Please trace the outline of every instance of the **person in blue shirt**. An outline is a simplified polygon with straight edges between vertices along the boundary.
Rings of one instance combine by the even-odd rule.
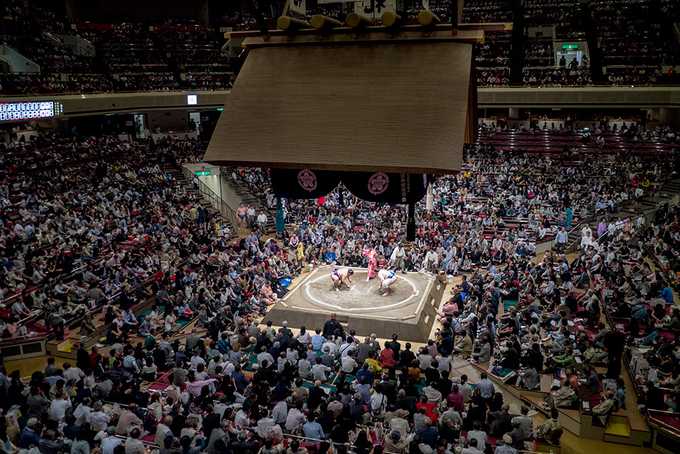
[[[565,228],[570,229],[572,225],[574,213],[573,214],[573,210],[571,207],[567,207],[565,211]]]
[[[22,431],[20,436],[19,447],[28,449],[32,446],[38,447],[40,442],[40,437],[39,433],[38,433],[40,429],[38,420],[35,418],[29,418],[26,425]]]
[[[216,345],[217,350],[221,353],[223,354],[227,354],[228,353],[230,349],[230,345],[228,337],[228,335],[225,331],[221,336]]]
[[[249,384],[248,380],[242,372],[240,366],[236,365],[233,373],[232,374],[232,379],[234,380],[234,384],[238,392],[242,393]]]
[[[357,371],[356,376],[358,383],[373,383],[374,375],[371,371],[369,367],[368,363],[364,363],[362,367]]]
[[[666,285],[661,291],[661,297],[665,302],[665,303],[670,305],[674,303],[674,297],[672,288],[668,285]]]
[[[308,421],[303,425],[303,432],[305,437],[317,440],[325,440],[326,436],[321,425],[316,421],[316,415],[312,414],[308,417]]]
[[[321,335],[321,331],[320,329],[316,329],[315,333],[316,334],[311,337],[311,341],[312,347],[315,352],[317,352],[321,351],[322,346],[325,341],[326,341],[325,336]]]

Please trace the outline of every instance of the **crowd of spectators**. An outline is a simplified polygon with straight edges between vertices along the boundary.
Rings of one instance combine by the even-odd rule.
[[[679,313],[672,308],[678,252],[678,208],[665,207],[649,222],[640,217],[606,221],[620,199],[638,196],[637,185],[661,181],[671,166],[663,162],[643,163],[631,153],[593,159],[570,152],[559,158],[519,154],[504,156],[485,145],[469,149],[464,172],[436,180],[432,211],[420,210],[416,242],[403,244],[403,209],[360,201],[346,192],[333,191],[322,202],[286,201],[287,230],[280,239],[266,238],[257,227],[242,239],[234,238],[169,168],[201,156],[201,147],[194,141],[127,142],[114,137],[82,138],[42,134],[31,143],[11,142],[2,149],[2,288],[5,302],[15,294],[2,332],[12,334],[16,320],[41,309],[58,336],[73,314],[102,314],[105,346],[77,347],[76,361],[60,366],[51,361],[25,383],[16,372],[0,374],[3,410],[0,438],[6,449],[38,447],[41,452],[143,452],[148,445],[169,453],[246,451],[272,453],[337,452],[411,452],[514,453],[536,438],[557,445],[562,430],[554,412],[587,401],[594,416],[603,418],[626,405],[626,389],[620,377],[624,340],[641,349],[671,344],[653,360],[655,373],[641,377],[642,401],[648,408],[677,409]],[[363,265],[366,246],[377,249],[380,262],[407,271],[466,273],[440,311],[441,330],[422,348],[400,342],[398,333],[386,342],[360,337],[332,317],[321,327],[258,326],[258,317],[286,291],[280,278],[296,276],[302,269],[329,259],[348,266]],[[581,251],[573,261],[560,253],[560,237],[555,239],[557,249],[534,261],[531,244],[549,229],[561,232],[576,223],[565,207],[577,214],[598,211],[601,220],[594,233],[586,223],[579,231]],[[530,390],[539,388],[546,375],[551,383],[544,405],[552,417],[536,425],[526,408],[512,407],[488,375]],[[266,171],[234,169],[231,178],[265,194],[267,203],[273,202]],[[472,380],[452,371],[454,361],[474,360],[489,371]],[[628,129],[631,137],[675,140],[671,130]],[[607,316],[630,321],[623,330],[613,329],[603,322]],[[142,315],[134,310],[143,300],[152,300],[151,310]],[[186,334],[175,335],[190,320],[196,323]],[[97,330],[86,317],[80,329]],[[665,388],[659,399],[656,382]]]
[[[75,139],[48,135],[27,142],[12,142],[3,146],[2,171],[2,267],[0,289],[5,305],[2,336],[26,335],[31,327],[16,325],[15,321],[37,314],[44,318],[41,328],[63,332],[63,321],[79,316],[115,298],[124,310],[144,293],[140,284],[157,272],[161,273],[179,265],[187,250],[172,248],[178,237],[186,237],[183,227],[194,222],[198,212],[204,211],[195,195],[177,189],[175,182],[163,173],[158,162],[196,161],[197,142],[164,140],[151,144],[132,143],[113,137]],[[212,230],[204,212],[200,224],[204,234]]]
[[[551,67],[549,68],[525,68],[523,71],[523,81],[525,85],[532,86],[580,86],[592,84],[592,79],[589,68],[577,67],[579,68],[563,68]]]
[[[524,6],[524,16],[526,25],[530,27],[551,26],[555,26],[555,36],[559,39],[581,39],[585,37],[585,32],[582,18],[583,14],[583,8],[580,1],[572,0],[527,0],[523,2]]]
[[[506,86],[510,85],[510,68],[481,68],[476,71],[477,83],[478,87],[491,87]]]
[[[222,53],[223,33],[214,28],[189,21],[169,21],[150,24],[129,22],[109,24],[85,22],[72,24],[46,7],[22,0],[7,0],[0,11],[0,40],[14,47],[41,66],[40,73],[0,74],[0,92],[7,94],[52,93],[77,93],[190,89],[211,90],[230,88],[239,66],[238,58]],[[679,59],[673,43],[672,18],[678,15],[674,2],[599,0],[588,5],[591,22],[597,25],[596,35],[606,81],[614,85],[642,85],[678,83],[673,66]],[[555,33],[546,38],[525,37],[524,76],[514,83],[532,86],[581,86],[593,83],[588,64],[575,68],[557,63],[552,39],[585,40],[584,6],[571,0],[529,0],[523,5],[527,27],[555,26]],[[475,57],[478,84],[481,88],[511,85],[511,64],[512,32],[488,31],[484,43],[478,45]],[[485,0],[464,3],[463,22],[512,22],[512,6],[510,1]],[[234,30],[256,29],[259,25],[248,12],[232,11],[217,22]],[[66,44],[76,39],[85,39],[93,49],[86,51]],[[448,18],[448,3],[432,2],[431,7]],[[274,26],[271,17],[265,17],[267,29]],[[343,20],[344,10],[340,9],[334,14]],[[408,13],[409,20],[416,20],[414,11]]]
[[[555,67],[555,58],[552,40],[534,39],[528,39],[525,49],[525,67]]]
[[[493,69],[510,69],[510,52],[512,49],[512,33],[504,32],[489,32],[485,34],[484,43],[477,45],[475,55],[475,65],[478,71],[489,71]],[[484,78],[478,83],[483,84]]]
[[[599,46],[603,53],[604,65],[650,65],[655,66],[662,63],[671,63],[674,56],[670,53],[673,47],[668,45],[669,41],[664,28],[663,19],[654,8],[653,2],[646,0],[638,0],[634,2],[615,0],[596,1],[592,6],[593,21],[598,24]]]
[[[609,82],[613,85],[638,85],[677,84],[680,82],[680,78],[672,67],[665,70],[660,67],[656,67],[642,66],[638,67],[632,66],[624,66],[622,67],[608,66],[606,76]]]
[[[48,93],[80,93],[122,91],[144,91],[186,89],[228,89],[233,81],[234,64],[221,51],[224,36],[215,29],[191,22],[169,22],[157,24],[127,23],[106,24],[85,22],[73,24],[44,7],[20,0],[8,0],[0,14],[3,21],[0,30],[0,41],[13,47],[40,66],[39,73],[0,73],[0,92],[7,94]],[[67,45],[67,41],[78,44]]]
[[[512,11],[512,2],[508,0],[473,0],[464,2],[463,7],[462,22],[467,23],[491,23],[512,22],[513,18]]]
[[[642,129],[633,125],[620,130],[595,125],[586,133],[563,129],[553,130],[556,141],[571,140],[566,157],[546,156],[521,150],[499,156],[494,144],[496,135],[506,142],[505,130],[484,126],[480,132],[480,146],[468,149],[464,171],[455,177],[440,178],[434,185],[434,210],[423,218],[423,225],[418,229],[415,247],[403,250],[405,270],[426,269],[454,274],[481,266],[486,267],[502,263],[505,257],[514,255],[531,256],[537,243],[554,240],[575,225],[574,213],[582,219],[615,213],[628,201],[654,191],[673,167],[673,155],[665,152],[650,158],[643,155],[622,155],[618,148],[609,150],[599,145],[584,153],[577,151],[584,142],[600,143],[600,138],[612,133],[622,135],[631,148],[641,141],[661,141],[667,132]],[[355,198],[344,190],[342,196],[336,191],[325,198],[322,207],[315,202],[288,201],[285,210],[286,222],[303,227],[295,239],[303,245],[300,251],[308,261],[319,263],[329,254],[341,263],[356,266],[364,264],[363,247],[374,240],[375,232],[398,232],[403,230],[404,209],[378,206]],[[260,189],[268,187],[268,175],[262,170],[245,172],[232,173],[233,180],[263,194],[262,203],[274,210],[275,199],[272,193]],[[399,233],[389,233],[377,246],[378,254],[388,262],[398,248]],[[553,182],[569,179],[572,183],[568,192],[556,187]],[[534,137],[532,130],[514,136],[513,141],[521,142]],[[442,231],[451,232],[447,235],[435,234]],[[362,216],[350,215],[359,211]]]

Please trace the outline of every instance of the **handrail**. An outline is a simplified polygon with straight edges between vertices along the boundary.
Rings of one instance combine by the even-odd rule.
[[[83,91],[61,92],[48,92],[11,94],[5,93],[0,94],[0,98],[7,99],[12,98],[34,98],[38,95],[53,96],[70,96],[83,94],[92,95],[107,95],[130,94],[143,94],[147,93],[155,95],[159,93],[168,94],[185,94],[189,92],[193,93],[198,92],[199,95],[202,92],[210,93],[211,92],[230,92],[231,87],[216,88],[214,89],[192,88],[188,87],[187,88],[165,89],[167,88],[137,90],[122,90],[100,91]]]
[[[347,442],[335,442],[330,438],[325,440],[302,436],[303,435],[297,435],[284,432],[283,434],[283,438],[294,439],[306,441],[314,443],[320,443],[325,442],[330,444],[334,446],[343,446],[347,448],[352,448],[356,446],[351,443]],[[517,450],[518,453],[525,454],[545,454],[539,451],[523,450]],[[400,454],[395,452],[384,450],[383,452],[386,454]],[[369,428],[368,426],[358,426],[363,429],[364,427]],[[251,430],[255,431],[256,429],[254,426]]]
[[[233,229],[237,229],[239,224],[236,215],[237,209],[231,206],[218,194],[206,184],[187,167],[183,165],[182,170],[184,175],[192,184],[196,181],[200,195],[206,198],[214,208],[219,210],[220,214],[230,223]],[[218,184],[222,185],[222,179],[220,173]]]

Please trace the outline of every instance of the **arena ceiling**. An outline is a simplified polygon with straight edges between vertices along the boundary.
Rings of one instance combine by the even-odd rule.
[[[470,43],[450,41],[394,41],[384,40],[376,42],[342,43],[315,43],[303,45],[273,45],[252,47],[227,100],[204,159],[212,164],[297,168],[306,167],[331,170],[449,173],[460,169],[463,144],[473,137],[475,98],[471,74],[472,47]]]

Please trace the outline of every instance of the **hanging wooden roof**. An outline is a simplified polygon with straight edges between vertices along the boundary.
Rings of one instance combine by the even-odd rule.
[[[212,164],[341,170],[445,173],[460,170],[463,144],[473,136],[475,91],[472,76],[472,43],[484,37],[482,31],[464,31],[454,35],[436,30],[428,34],[422,32],[404,33],[398,38],[384,32],[364,34],[351,40],[339,39],[340,33],[322,36],[312,34],[260,36],[245,36],[244,43],[249,49],[249,54],[227,99],[204,159]]]

